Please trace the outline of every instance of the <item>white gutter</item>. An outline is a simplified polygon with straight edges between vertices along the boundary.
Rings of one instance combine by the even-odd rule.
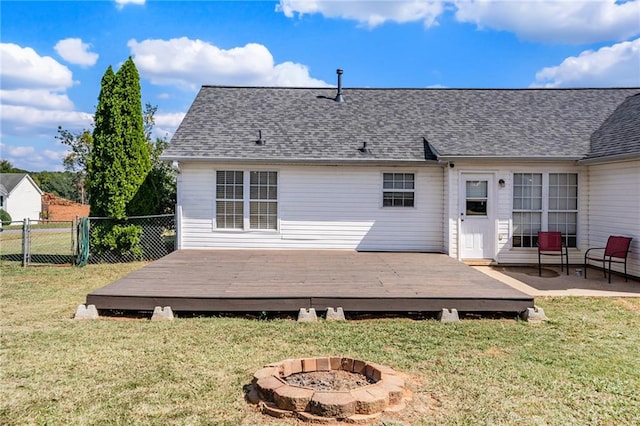
[[[344,160],[338,159],[268,159],[270,158],[258,159],[228,158],[202,157],[180,156],[161,156],[160,160],[166,161],[191,162],[209,162],[239,164],[299,164],[322,165],[386,165],[427,164],[437,164],[437,160],[425,160],[387,159],[364,159],[360,160],[354,159],[348,159]]]
[[[631,160],[640,159],[640,153],[628,153],[624,154],[621,154],[589,158],[582,159],[578,161],[581,164],[593,164],[613,162],[617,162]]]
[[[572,156],[566,156],[562,157],[556,156],[535,156],[533,157],[529,156],[525,157],[511,156],[474,156],[470,155],[452,156],[448,156],[438,156],[438,161],[445,162],[452,162],[460,160],[472,160],[476,161],[480,160],[503,161],[534,161],[538,162],[551,161],[578,161],[584,157]]]

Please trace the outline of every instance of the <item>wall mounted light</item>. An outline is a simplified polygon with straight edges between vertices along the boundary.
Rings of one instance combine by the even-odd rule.
[[[498,183],[500,188],[504,188],[505,186],[505,180],[503,179],[499,179]]]

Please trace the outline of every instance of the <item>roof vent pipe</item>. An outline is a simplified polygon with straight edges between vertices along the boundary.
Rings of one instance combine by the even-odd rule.
[[[344,101],[343,95],[342,92],[342,78],[343,70],[341,69],[337,69],[336,72],[338,77],[337,78],[338,82],[337,93],[335,99],[335,101],[339,103],[343,103]]]
[[[259,133],[258,141],[257,139],[255,142],[256,144],[261,146],[266,144],[266,139],[265,141],[262,137],[262,131],[260,128]]]

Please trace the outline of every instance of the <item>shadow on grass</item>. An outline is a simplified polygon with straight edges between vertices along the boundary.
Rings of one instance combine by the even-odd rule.
[[[75,257],[72,255],[50,254],[32,254],[30,258],[30,265],[41,264],[52,265],[56,265],[73,264]],[[0,255],[0,260],[5,261],[23,262],[23,255],[19,253],[15,254],[4,254]]]

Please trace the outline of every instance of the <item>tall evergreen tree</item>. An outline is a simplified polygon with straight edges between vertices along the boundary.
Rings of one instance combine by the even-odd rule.
[[[133,61],[130,57],[115,74],[110,66],[102,77],[101,88],[94,120],[93,149],[89,166],[89,191],[91,199],[91,216],[104,216],[115,219],[126,218],[126,206],[134,196],[151,168],[151,162],[144,131],[140,95],[139,75]]]

